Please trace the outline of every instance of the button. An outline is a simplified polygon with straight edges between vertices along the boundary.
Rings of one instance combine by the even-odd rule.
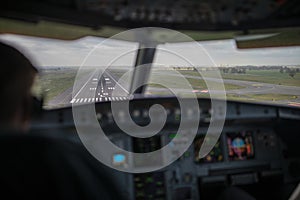
[[[192,181],[192,175],[189,173],[185,173],[183,177],[183,182],[187,183],[191,183]]]

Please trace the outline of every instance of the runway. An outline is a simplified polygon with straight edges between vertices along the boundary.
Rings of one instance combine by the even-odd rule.
[[[68,106],[72,104],[82,104],[98,102],[107,101],[116,101],[127,100],[130,98],[129,93],[126,88],[129,85],[118,83],[118,78],[113,75],[107,71],[102,71],[101,69],[97,69],[75,82],[73,87],[69,88],[49,102],[49,106],[62,106],[60,105]]]

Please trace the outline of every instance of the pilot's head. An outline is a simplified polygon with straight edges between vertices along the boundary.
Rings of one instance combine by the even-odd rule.
[[[28,127],[30,118],[31,108],[32,103],[31,90],[35,76],[37,72],[36,68],[32,64],[25,56],[16,49],[8,45],[4,44],[0,42],[0,129],[6,129],[14,131],[26,131]]]

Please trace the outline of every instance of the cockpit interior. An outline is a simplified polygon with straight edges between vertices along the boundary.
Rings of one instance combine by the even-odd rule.
[[[150,200],[248,199],[300,199],[300,125],[300,3],[296,0],[186,0],[144,1],[132,0],[29,0],[25,1],[5,0],[0,5],[0,42],[13,46],[29,57],[39,71],[38,84],[34,85],[36,96],[32,102],[31,113],[32,119],[28,133],[11,137],[7,135],[0,136],[1,150],[1,193],[11,195],[11,199],[25,197],[37,199],[107,199]],[[113,55],[120,55],[117,60],[113,60]],[[84,153],[77,156],[78,149]],[[54,196],[51,190],[59,191]],[[18,178],[13,171],[18,170]],[[183,61],[184,56],[190,61]]]

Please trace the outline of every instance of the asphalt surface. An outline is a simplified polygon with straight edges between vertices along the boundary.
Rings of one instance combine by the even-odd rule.
[[[117,101],[129,99],[129,93],[124,86],[119,84],[116,77],[107,71],[103,72],[101,69],[97,69],[87,75],[76,82],[74,86],[69,88],[49,102],[49,106],[54,106],[63,105],[67,106],[73,104],[81,104],[97,102],[108,101]]]

